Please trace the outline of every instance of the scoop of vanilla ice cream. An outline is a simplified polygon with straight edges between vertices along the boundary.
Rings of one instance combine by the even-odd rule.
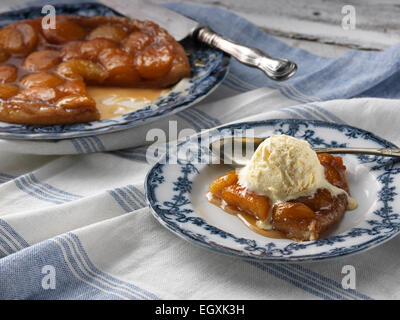
[[[308,142],[285,135],[273,135],[261,143],[246,166],[239,171],[239,183],[255,193],[268,196],[273,201],[281,201],[293,199],[316,189],[325,182],[324,168],[320,163],[316,153],[311,148]]]

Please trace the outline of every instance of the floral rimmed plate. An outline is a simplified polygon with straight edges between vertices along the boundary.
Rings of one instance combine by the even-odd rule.
[[[183,80],[174,86],[167,95],[161,96],[158,100],[143,108],[114,118],[79,124],[43,126],[12,124],[0,121],[0,138],[34,140],[54,140],[88,136],[120,131],[144,124],[175,113],[195,104],[212,92],[223,80],[229,69],[230,57],[215,49],[197,43],[186,38],[182,43],[187,53],[191,67],[191,77]],[[54,5],[57,14],[76,14],[90,16],[100,15],[105,16],[120,16],[117,12],[106,6],[94,3],[81,3],[77,4],[66,4]],[[41,7],[31,7],[0,14],[0,27],[24,19],[29,19],[43,16]]]
[[[286,119],[241,123],[218,128],[180,143],[176,149],[170,149],[164,158],[159,160],[148,173],[145,189],[148,202],[154,215],[161,224],[179,236],[190,242],[221,253],[248,259],[270,262],[286,262],[315,261],[341,257],[360,252],[376,246],[398,234],[400,225],[400,199],[397,194],[400,187],[400,163],[391,158],[377,156],[343,155],[343,159],[347,169],[347,178],[352,196],[357,199],[359,206],[355,211],[347,211],[342,221],[333,229],[316,241],[296,242],[291,240],[267,238],[251,231],[234,216],[228,214],[208,202],[205,195],[212,180],[231,169],[227,166],[212,164],[216,159],[207,148],[209,142],[222,137],[241,136],[256,136],[267,137],[273,134],[285,134],[306,140],[314,147],[396,147],[395,145],[368,132],[354,127],[319,121],[314,121]]]

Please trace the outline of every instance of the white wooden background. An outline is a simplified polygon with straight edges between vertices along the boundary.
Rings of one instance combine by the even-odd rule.
[[[174,0],[174,2],[183,2],[206,6],[211,6],[228,9],[246,18],[261,27],[267,32],[292,45],[303,48],[320,55],[329,56],[338,56],[350,48],[357,48],[367,50],[382,50],[400,42],[400,0],[262,0],[194,0],[184,1]],[[354,6],[356,14],[356,30],[343,30],[342,25],[342,8],[345,4]],[[151,0],[157,3],[163,3],[163,0]]]
[[[175,0],[173,2],[185,2],[205,6],[209,6],[228,9],[246,18],[259,26],[269,33],[294,46],[306,49],[314,53],[326,56],[337,56],[351,48],[357,48],[365,50],[382,50],[400,42],[400,0],[243,0],[187,0],[183,1]],[[341,25],[343,16],[341,8],[345,5],[353,5],[356,10],[356,30],[344,30]],[[22,5],[27,0],[0,0],[0,8],[11,5]],[[164,3],[166,0],[148,0],[157,3]]]

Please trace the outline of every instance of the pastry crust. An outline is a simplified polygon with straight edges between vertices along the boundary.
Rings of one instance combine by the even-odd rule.
[[[75,15],[56,15],[56,29],[42,29],[41,18],[20,21],[0,29],[0,121],[23,124],[49,125],[77,123],[99,120],[99,114],[94,100],[88,96],[85,85],[116,86],[142,88],[167,88],[190,74],[190,68],[187,56],[182,46],[162,28],[152,22],[135,20],[123,17],[87,17]]]

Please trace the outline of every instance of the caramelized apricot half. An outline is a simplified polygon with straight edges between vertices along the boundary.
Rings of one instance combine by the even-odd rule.
[[[94,100],[90,97],[81,95],[69,95],[64,97],[63,97],[56,102],[57,106],[58,106],[70,109],[85,107],[87,107],[94,108],[96,104]]]
[[[84,81],[80,80],[70,80],[66,81],[57,87],[58,91],[65,95],[87,95],[86,85]]]
[[[55,101],[58,97],[58,93],[57,92],[54,88],[46,87],[31,87],[25,89],[19,93],[14,97],[17,101],[19,99],[33,101],[44,101],[51,102]]]
[[[100,53],[103,49],[112,48],[117,48],[117,44],[115,42],[108,39],[98,38],[92,40],[86,41],[82,44],[80,50],[84,58],[90,60],[97,61]]]
[[[66,61],[75,59],[79,59],[83,58],[83,54],[81,52],[81,45],[85,42],[81,41],[71,41],[64,45],[61,50],[60,55],[63,61]]]
[[[136,81],[140,78],[133,62],[133,57],[119,48],[109,48],[101,51],[99,55],[99,60],[106,70],[107,70],[109,77],[106,82],[116,85],[126,85],[127,83]]]
[[[127,52],[133,54],[146,48],[152,44],[153,43],[153,39],[148,35],[137,31],[132,33],[126,38],[122,41],[122,49]]]
[[[75,59],[64,62],[57,66],[56,72],[66,78],[71,79],[80,80],[84,80],[90,83],[100,84],[107,78],[108,74],[100,65],[89,60],[83,59]]]
[[[42,31],[44,35],[48,42],[55,44],[62,44],[66,43],[70,41],[78,40],[82,40],[87,36],[87,31],[82,27],[78,24],[72,21],[65,19],[56,19],[56,26],[54,29],[50,28],[43,29]]]
[[[170,69],[172,64],[173,58],[172,52],[170,50],[166,45],[161,47],[151,47],[143,51],[136,56],[135,63],[138,71],[141,77],[147,79],[154,79],[159,78],[165,75]]]
[[[264,221],[269,218],[270,205],[269,198],[247,191],[246,188],[238,184],[234,184],[227,187],[222,190],[221,197],[227,204],[246,212],[254,216],[260,220]]]
[[[8,84],[1,84],[0,87],[0,99],[4,99],[5,100],[10,98],[15,95],[19,92],[19,88],[17,86]]]
[[[221,195],[223,189],[227,187],[236,183],[237,183],[238,179],[238,178],[237,174],[235,170],[233,170],[219,177],[211,182],[209,187],[209,191],[214,194],[217,195]]]
[[[37,44],[38,36],[36,32],[33,27],[29,24],[25,23],[17,23],[6,27],[0,30],[0,46],[10,53],[15,54],[21,54],[30,52]]]
[[[27,88],[34,87],[44,87],[53,88],[63,83],[65,80],[57,75],[52,73],[46,72],[39,72],[31,74],[30,74],[21,79],[20,83],[23,87]]]
[[[0,83],[5,83],[14,82],[17,78],[17,69],[15,66],[11,65],[1,65],[0,68]]]
[[[61,59],[59,51],[53,50],[42,50],[33,52],[25,59],[23,64],[23,68],[29,71],[43,71],[48,70],[52,68],[58,64]]]
[[[114,41],[118,43],[128,35],[122,27],[110,25],[103,25],[105,26],[100,26],[96,28],[89,34],[88,39],[90,40],[98,38],[102,38]]]

